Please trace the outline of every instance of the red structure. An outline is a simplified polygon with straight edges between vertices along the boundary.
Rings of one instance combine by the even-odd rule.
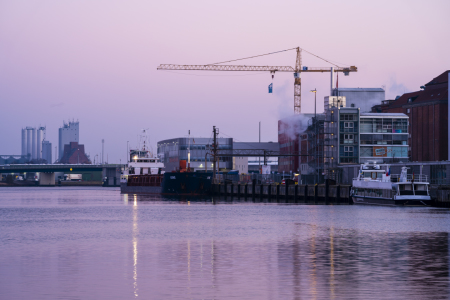
[[[280,154],[286,154],[299,153],[305,156],[280,156],[278,160],[278,172],[290,172],[297,173],[301,171],[301,167],[300,165],[308,162],[308,158],[307,156],[309,147],[308,140],[308,135],[306,131],[308,127],[308,121],[314,114],[299,114],[278,121],[278,141],[280,149]]]
[[[60,163],[65,164],[91,164],[91,162],[87,156],[86,156],[84,148],[84,145],[81,145],[76,142],[70,142],[70,144],[66,145],[64,145],[64,151],[63,156],[60,160]]]
[[[297,132],[297,128],[300,124],[293,124],[279,119],[278,124],[278,141],[280,149],[280,154],[290,154],[299,151],[299,135]],[[298,157],[294,156],[280,156],[278,160],[278,172],[284,172],[288,173],[291,171],[296,173],[299,168],[299,161]]]
[[[450,71],[446,71],[423,86],[422,90],[404,94],[394,101],[390,100],[384,101],[380,108],[382,112],[395,113],[404,113],[409,116],[409,124],[408,128],[410,149],[409,154],[411,161],[439,161],[448,160],[448,74]]]

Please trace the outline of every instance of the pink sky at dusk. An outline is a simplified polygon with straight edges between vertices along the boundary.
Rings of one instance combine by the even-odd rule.
[[[262,121],[262,141],[277,141],[277,120],[293,112],[293,74],[277,73],[274,80],[274,94],[268,94],[267,87],[272,81],[269,73],[248,72],[156,71],[157,66],[162,63],[189,64],[207,64],[291,48],[300,47],[339,64],[358,66],[358,72],[347,77],[339,76],[339,87],[386,87],[386,97],[390,99],[405,92],[418,90],[420,86],[450,68],[450,0],[413,1],[399,1],[194,1],[25,1],[16,0],[0,2],[0,154],[20,154],[21,127],[47,125],[47,139],[55,146],[58,142],[58,129],[66,119],[80,120],[80,141],[91,156],[101,152],[101,138],[105,139],[105,150],[110,162],[125,161],[127,141],[134,145],[141,128],[150,128],[150,141],[154,146],[158,140],[186,136],[189,128],[193,136],[210,137],[213,125],[219,126],[222,137],[228,135],[240,141],[258,141],[258,122]],[[313,112],[315,96],[308,91],[317,87],[318,110],[323,111],[323,97],[329,95],[330,73],[317,74],[303,73],[302,78],[302,112]],[[295,65],[295,50],[279,54],[238,62],[247,65]],[[313,67],[331,67],[326,63],[304,53],[303,65]]]

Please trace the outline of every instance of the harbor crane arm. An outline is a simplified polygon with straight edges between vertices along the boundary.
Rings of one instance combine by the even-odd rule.
[[[299,47],[294,48],[297,52],[295,67],[287,66],[258,66],[236,65],[224,65],[219,63],[204,65],[188,65],[166,64],[161,64],[156,70],[167,70],[212,71],[268,71],[272,73],[277,72],[289,72],[294,73],[294,114],[301,114],[301,82],[300,73],[309,72],[331,72],[332,68],[316,68],[302,67],[302,60],[301,51],[304,50]],[[346,67],[341,67],[337,66],[332,70],[335,72],[342,72],[347,75],[351,72],[356,72],[357,70],[356,66]],[[293,50],[292,48],[287,50]]]
[[[190,70],[213,71],[258,71],[281,72],[289,72],[293,73],[296,72],[294,68],[290,66],[258,66],[236,65],[188,65],[166,64],[161,64],[156,70]],[[305,72],[330,72],[330,68],[310,68],[306,69],[297,71],[300,73]],[[356,71],[356,67],[352,68],[335,68],[333,72],[351,72]]]

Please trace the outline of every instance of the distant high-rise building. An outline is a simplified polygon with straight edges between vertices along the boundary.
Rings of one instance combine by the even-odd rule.
[[[60,161],[63,156],[64,152],[64,145],[70,145],[71,142],[74,142],[79,143],[79,122],[77,121],[69,121],[68,123],[64,122],[63,127],[59,128],[59,152],[58,158]]]
[[[31,127],[26,127],[25,129],[27,133],[26,136],[27,137],[26,144],[26,150],[27,148],[25,155],[28,155],[30,158],[31,160],[32,156],[32,136],[33,128]]]
[[[49,141],[45,141],[45,139],[42,143],[42,159],[46,161],[49,164],[53,163],[52,162],[52,145]]]
[[[32,128],[32,150],[31,155],[32,153],[32,159],[36,159],[37,157],[37,133],[36,128]]]
[[[22,128],[22,140],[21,138],[22,145],[21,150],[22,148],[21,152],[21,155],[27,155],[27,130],[24,128]]]
[[[39,127],[37,130],[37,137],[36,146],[37,150],[36,157],[37,159],[41,159],[43,158],[42,153],[42,144],[45,138],[46,130],[46,128],[44,127]]]

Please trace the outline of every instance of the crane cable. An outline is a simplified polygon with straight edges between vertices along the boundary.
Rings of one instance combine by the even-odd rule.
[[[237,61],[242,60],[258,57],[264,56],[272,54],[281,53],[279,52],[284,52],[297,49],[298,48],[290,48],[292,49],[288,49],[274,52],[258,55],[244,58],[238,59],[227,61],[221,62],[210,64],[207,65],[215,65],[225,63]]]
[[[312,55],[322,60],[324,60],[324,61],[329,63],[337,67],[339,67],[339,66],[329,61],[314,54],[306,50],[301,48],[303,52],[304,51],[307,52],[307,53]]]
[[[206,65],[216,65],[231,62],[237,61],[254,58],[269,55],[284,52],[292,50],[296,50],[298,48],[290,48],[292,49],[288,49],[274,52],[258,55],[244,58],[226,61],[216,63],[208,64]],[[325,59],[306,50],[302,48],[300,48],[301,50],[306,52],[311,55],[316,57],[324,61],[337,67],[340,67],[330,61]]]

